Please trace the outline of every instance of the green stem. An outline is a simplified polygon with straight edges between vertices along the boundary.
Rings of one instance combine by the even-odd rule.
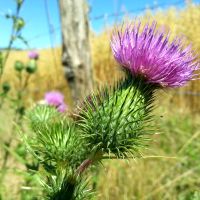
[[[78,167],[77,171],[76,171],[78,175],[82,174],[86,169],[97,161],[100,161],[103,157],[103,152],[99,151],[96,152],[96,153],[91,156],[89,156],[91,157],[83,161],[79,167]]]
[[[78,175],[81,175],[93,162],[93,160],[91,159],[88,159],[84,160],[78,168],[76,172],[77,172]]]
[[[26,88],[28,84],[29,77],[28,75],[26,79],[24,84],[23,86],[22,79],[22,75],[20,72],[18,76],[20,86],[19,90],[17,94],[17,106],[15,111],[15,115],[13,121],[14,123],[12,128],[11,135],[7,142],[5,142],[5,145],[9,148],[11,146],[13,138],[13,134],[15,131],[15,124],[20,124],[18,125],[22,126],[21,122],[22,116],[23,115],[19,112],[18,111],[21,107],[23,104],[22,100],[23,92]],[[3,162],[1,167],[2,173],[2,176],[0,178],[0,184],[2,184],[4,178],[6,173],[5,172],[3,174],[3,170],[4,171],[6,170],[6,166],[8,161],[9,155],[9,151],[5,150],[5,153],[3,158]]]
[[[15,32],[15,21],[13,20],[12,28],[11,31],[9,43],[6,50],[7,50],[5,55],[3,61],[2,65],[0,69],[0,82],[1,84],[2,77],[5,67],[6,64],[11,51],[14,40],[14,39],[18,33],[18,31]],[[16,11],[15,18],[18,19],[20,10],[20,7],[17,5]]]

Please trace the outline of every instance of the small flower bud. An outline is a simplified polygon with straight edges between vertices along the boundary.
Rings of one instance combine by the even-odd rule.
[[[14,67],[16,71],[21,72],[24,68],[24,64],[20,61],[16,61]]]
[[[5,18],[9,19],[10,17],[11,19],[11,15],[7,13],[5,14]]]
[[[35,60],[31,60],[31,62],[30,60],[26,68],[26,72],[30,74],[31,74],[35,73],[37,69],[37,65]]]
[[[5,93],[5,94],[9,92],[11,87],[10,88],[10,84],[8,82],[4,82],[2,85],[3,92]]]
[[[15,22],[14,26],[17,31],[19,31],[25,26],[25,22],[24,22],[23,18],[17,18]]]
[[[22,5],[23,1],[24,0],[17,0],[17,3],[20,7]]]
[[[22,106],[17,109],[17,113],[21,114],[19,115],[24,115],[25,113],[25,108],[26,107]]]

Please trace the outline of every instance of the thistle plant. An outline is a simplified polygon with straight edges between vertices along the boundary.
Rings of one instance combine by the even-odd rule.
[[[9,82],[4,82],[2,85],[2,93],[0,99],[0,108],[4,109],[4,104],[13,111],[14,116],[13,117],[12,125],[10,133],[5,139],[5,140],[4,144],[2,141],[3,152],[1,169],[0,180],[0,190],[3,190],[3,187],[4,179],[6,175],[9,168],[8,166],[8,162],[10,158],[11,154],[16,155],[25,166],[28,169],[37,167],[34,162],[30,161],[30,162],[26,160],[26,156],[27,156],[25,149],[25,147],[22,143],[18,142],[17,143],[16,147],[13,147],[13,142],[16,138],[17,137],[13,137],[16,135],[17,127],[24,129],[23,118],[25,113],[26,107],[26,100],[27,90],[31,76],[36,72],[37,68],[37,61],[33,59],[29,59],[28,63],[24,63],[20,61],[19,60],[15,61],[13,68],[15,69],[15,73],[18,84],[19,85],[15,87],[15,91],[13,92]]]
[[[113,87],[105,87],[90,95],[73,111],[67,115],[59,112],[55,107],[42,105],[37,106],[29,111],[27,115],[32,132],[24,139],[30,152],[37,158],[41,166],[41,181],[44,188],[44,199],[57,200],[71,199],[75,200],[80,199],[89,198],[91,191],[86,188],[86,179],[90,166],[95,166],[99,163],[103,163],[103,159],[128,159],[140,156],[141,152],[148,142],[155,130],[153,126],[154,117],[153,115],[155,94],[157,90],[161,90],[165,88],[172,88],[184,86],[188,81],[196,79],[198,74],[199,64],[192,50],[191,46],[185,47],[182,39],[177,38],[170,42],[168,33],[165,33],[164,29],[156,29],[156,22],[142,26],[140,22],[135,22],[124,27],[118,28],[114,31],[111,39],[111,47],[116,60],[124,71],[124,77],[119,80]],[[46,97],[49,102],[57,106],[62,103],[62,97],[55,99],[48,95]]]
[[[28,45],[27,41],[24,38],[21,33],[21,32],[25,25],[25,23],[24,19],[20,16],[20,12],[22,7],[24,3],[24,0],[15,0],[16,6],[16,8],[14,14],[5,13],[5,17],[8,19],[12,20],[12,28],[8,45],[6,49],[5,54],[1,57],[0,55],[0,84],[6,64],[7,61],[9,57],[13,44],[16,40],[19,40],[26,45]],[[1,54],[3,54],[2,51]]]
[[[8,162],[13,155],[28,169],[37,167],[32,163],[26,160],[26,155],[25,149],[23,144],[19,143],[16,139],[16,131],[18,126],[22,129],[24,128],[23,117],[25,113],[26,105],[25,99],[30,78],[37,70],[37,61],[39,57],[38,53],[34,51],[34,56],[30,56],[29,52],[29,59],[28,63],[24,63],[19,60],[16,60],[13,66],[15,73],[16,84],[14,89],[11,82],[2,80],[6,79],[4,75],[5,68],[7,67],[7,63],[15,41],[19,40],[28,47],[28,44],[22,34],[22,31],[25,26],[25,21],[20,15],[20,13],[24,3],[24,0],[15,0],[16,8],[14,12],[5,14],[5,18],[12,21],[12,25],[10,37],[7,47],[3,50],[0,51],[0,110],[8,109],[13,111],[13,118],[10,123],[11,125],[10,132],[5,138],[5,134],[3,131],[2,133],[5,140],[1,142],[2,154],[1,158],[0,175],[0,199],[4,199],[5,187],[5,178],[7,175],[7,173],[10,169],[10,165],[8,165]],[[26,180],[27,177],[24,176]],[[16,140],[15,142],[12,141]]]

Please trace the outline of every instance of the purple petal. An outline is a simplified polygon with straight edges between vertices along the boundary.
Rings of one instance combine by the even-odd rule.
[[[191,45],[185,48],[184,47],[182,38],[176,38],[171,42],[169,42],[169,33],[165,33],[164,29],[160,29],[156,30],[156,21],[151,24],[146,24],[141,32],[141,23],[139,22],[132,25],[127,25],[125,29],[121,28],[113,34],[111,41],[111,47],[115,58],[118,63],[123,67],[129,70],[133,77],[139,76],[143,75],[146,79],[147,82],[158,84],[163,87],[179,87],[196,78],[196,72],[199,68],[199,64],[196,60],[196,58],[191,49]]]

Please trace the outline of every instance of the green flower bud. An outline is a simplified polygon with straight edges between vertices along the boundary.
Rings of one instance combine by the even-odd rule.
[[[17,4],[21,6],[23,2],[23,0],[17,0]]]
[[[7,19],[11,18],[11,15],[7,13],[6,12],[5,16]]]
[[[37,68],[37,64],[35,60],[30,60],[26,68],[27,73],[32,74],[36,72]]]
[[[26,107],[22,106],[17,109],[17,113],[19,113],[22,117],[25,113],[25,108]]]
[[[15,22],[14,26],[17,31],[20,31],[25,25],[25,20],[24,22],[23,18],[17,18],[15,21]]]
[[[11,88],[9,83],[7,82],[5,82],[2,84],[2,88],[4,93],[8,93],[10,91],[10,87]]]
[[[24,68],[24,64],[20,61],[16,61],[14,67],[16,71],[21,72]]]
[[[140,146],[145,145],[145,141],[147,140],[152,128],[149,122],[152,118],[151,114],[154,96],[154,92],[156,89],[156,85],[152,84],[147,84],[142,77],[134,80],[130,74],[124,80],[119,82],[112,90],[108,88],[101,91],[96,95],[91,95],[83,104],[79,113],[80,118],[78,119],[78,123],[82,132],[82,136],[87,140],[87,145],[91,150],[92,153],[96,153],[101,152],[109,155],[114,154],[118,157],[125,158],[138,153]]]

